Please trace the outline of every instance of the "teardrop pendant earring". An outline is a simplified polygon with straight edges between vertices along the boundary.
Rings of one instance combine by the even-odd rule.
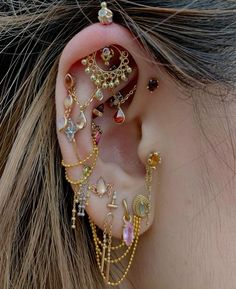
[[[124,96],[123,96],[121,92],[119,92],[110,99],[110,106],[112,107],[116,107],[116,113],[115,113],[113,118],[114,122],[118,124],[122,124],[124,123],[126,118],[125,119],[125,114],[121,107],[121,105],[125,103],[135,92],[137,88],[135,84],[134,87],[129,92],[129,93]]]

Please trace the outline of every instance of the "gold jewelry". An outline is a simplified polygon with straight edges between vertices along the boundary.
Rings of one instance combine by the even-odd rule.
[[[102,117],[104,112],[104,104],[103,103],[101,104],[97,107],[93,109],[93,119],[97,117]]]
[[[111,184],[107,184],[103,178],[101,176],[97,181],[96,185],[89,186],[89,190],[96,195],[101,198],[102,197],[105,195],[107,195],[109,198],[112,194],[112,186]]]
[[[100,127],[101,126],[96,125],[92,120],[92,136],[94,139],[97,145],[99,144],[101,137],[102,133],[103,133]]]
[[[116,192],[114,191],[112,195],[112,199],[111,203],[107,204],[107,207],[110,209],[117,209],[118,207],[117,203],[116,202]]]
[[[124,242],[128,247],[132,245],[135,236],[134,235],[134,229],[132,221],[132,217],[129,212],[127,203],[125,199],[124,198],[123,203],[122,201],[125,211],[125,213],[123,217],[123,223],[124,221],[123,230],[123,238]]]
[[[110,65],[110,61],[114,56],[114,50],[112,48],[106,47],[102,49],[101,52],[101,57],[105,65],[108,66]]]
[[[139,239],[141,223],[141,219],[135,215],[133,220],[134,232],[134,237],[133,241],[131,245],[127,247],[123,240],[120,245],[112,246],[112,224],[113,216],[110,211],[107,216],[109,216],[109,219],[105,218],[104,225],[103,237],[103,241],[100,240],[97,234],[96,230],[96,226],[90,218],[89,219],[96,251],[96,260],[102,276],[104,280],[108,285],[113,286],[118,286],[126,277],[132,264],[133,260],[137,247]],[[120,263],[124,258],[128,256],[129,253],[129,259],[128,264],[121,276],[117,280],[113,280],[110,275],[110,268],[112,264],[116,265]],[[117,251],[122,249],[124,246],[126,247],[124,252],[117,258]],[[111,255],[114,251],[114,257]]]
[[[160,153],[156,152],[151,152],[153,153],[150,153],[147,159],[146,168],[145,183],[147,192],[147,196],[143,195],[138,195],[134,198],[133,203],[133,210],[135,214],[141,218],[147,218],[147,226],[149,222],[150,213],[151,209],[151,196],[152,186],[153,172],[161,162],[161,158]]]
[[[106,2],[102,2],[101,4],[101,8],[98,13],[98,20],[99,20],[101,24],[106,25],[108,25],[112,23],[113,19],[112,20],[113,16],[113,15],[112,11],[107,8],[107,4]]]
[[[82,59],[81,63],[86,67],[85,71],[90,77],[91,81],[95,84],[96,88],[95,96],[100,102],[103,98],[103,94],[102,89],[112,89],[118,86],[121,81],[128,81],[128,75],[132,73],[132,69],[129,65],[129,54],[126,50],[121,51],[117,46],[113,45],[111,47],[118,52],[119,56],[120,63],[118,67],[113,68],[113,67],[108,70],[105,70],[98,66],[96,59],[97,57],[97,52],[95,52],[83,59]]]
[[[125,122],[125,116],[124,112],[121,107],[121,105],[125,103],[130,97],[131,96],[135,93],[137,87],[135,84],[134,87],[124,96],[119,92],[110,99],[110,106],[116,106],[117,111],[116,112],[113,118],[113,119],[117,124],[121,124]]]

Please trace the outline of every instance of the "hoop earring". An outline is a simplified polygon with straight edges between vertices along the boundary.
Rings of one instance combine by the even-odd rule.
[[[124,50],[120,50],[117,46],[113,45],[111,46],[119,55],[120,63],[118,67],[112,67],[108,70],[104,70],[98,65],[96,60],[97,58],[97,52],[95,52],[83,59],[82,59],[81,63],[85,66],[85,72],[90,75],[90,79],[96,87],[95,97],[100,101],[103,99],[103,94],[102,90],[113,89],[119,85],[123,81],[128,81],[128,75],[132,73],[132,69],[129,65],[129,53]]]

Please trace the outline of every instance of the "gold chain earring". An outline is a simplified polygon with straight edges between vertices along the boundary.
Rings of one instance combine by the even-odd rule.
[[[141,195],[141,194],[136,196],[133,201],[133,210],[136,215],[143,219],[143,218],[147,218],[147,226],[149,222],[150,213],[151,209],[151,192],[152,188],[153,170],[155,170],[161,162],[161,158],[160,153],[156,152],[153,152],[148,156],[146,166],[145,185],[146,185],[147,195]]]
[[[116,113],[115,113],[113,118],[114,122],[118,124],[122,124],[124,123],[126,118],[125,119],[125,114],[121,107],[121,105],[125,103],[135,92],[137,88],[135,84],[134,87],[125,95],[124,95],[120,92],[119,92],[110,99],[110,106],[116,108]]]

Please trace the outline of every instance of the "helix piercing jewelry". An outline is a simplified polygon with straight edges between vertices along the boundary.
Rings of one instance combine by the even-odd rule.
[[[101,4],[101,8],[98,13],[98,20],[99,20],[101,24],[106,25],[108,25],[112,23],[113,19],[112,20],[113,16],[113,12],[107,8],[107,4],[106,2],[102,2]]]
[[[128,81],[128,75],[132,73],[132,69],[129,65],[129,53],[124,50],[120,50],[117,46],[113,45],[111,47],[119,54],[119,58],[120,62],[118,66],[112,67],[106,71],[97,64],[97,52],[95,52],[80,61],[85,67],[85,72],[90,75],[90,79],[96,87],[96,91],[94,95],[96,99],[100,101],[104,98],[103,94],[102,89],[113,89],[119,85],[123,81]]]
[[[64,116],[58,120],[58,128],[60,132],[64,132],[69,142],[74,142],[75,140],[75,136],[76,132],[85,128],[87,124],[87,120],[84,113],[87,108],[92,102],[95,98],[94,93],[92,95],[84,104],[81,104],[76,95],[76,92],[75,83],[73,78],[68,72],[65,77],[65,85],[68,94],[64,100]],[[76,122],[74,122],[70,116],[71,112],[75,103],[79,106],[79,113]]]
[[[119,124],[123,124],[125,121],[125,116],[124,112],[121,107],[121,105],[125,103],[135,92],[137,87],[135,84],[134,87],[129,92],[129,93],[124,96],[119,92],[110,99],[110,106],[113,107],[115,106],[117,110],[115,114],[114,115],[113,119],[115,123]]]
[[[147,89],[152,93],[153,91],[159,87],[159,81],[155,78],[151,78],[148,82]]]

